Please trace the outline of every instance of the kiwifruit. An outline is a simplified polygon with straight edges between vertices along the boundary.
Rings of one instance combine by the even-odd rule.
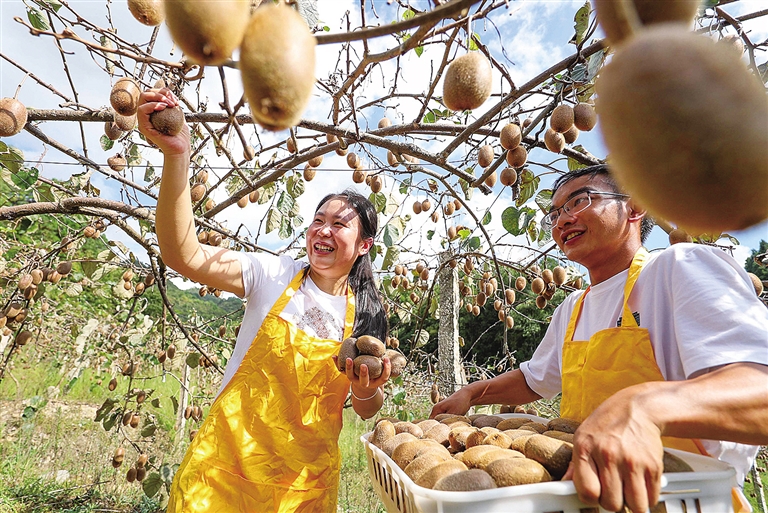
[[[130,467],[126,474],[126,481],[129,483],[135,482],[137,474],[137,469],[134,467]]]
[[[237,203],[238,207],[243,208],[244,208],[248,205],[249,201],[248,202],[248,197],[247,195],[238,199]]]
[[[260,195],[260,190],[256,189],[249,194],[248,199],[249,197],[249,202],[254,203],[258,202]]]
[[[33,333],[28,330],[23,330],[16,335],[15,340],[16,345],[23,346],[27,344],[33,337]]]
[[[508,165],[517,168],[524,166],[527,161],[528,153],[525,147],[521,145],[519,145],[513,149],[508,151],[506,158]]]
[[[405,421],[399,421],[394,424],[395,432],[398,433],[404,432],[408,432],[412,434],[417,438],[421,438],[423,435],[423,430],[415,424],[411,422]]]
[[[140,93],[140,89],[137,83],[133,79],[126,77],[122,77],[114,85],[110,94],[110,102],[114,110],[119,114],[125,116],[132,116],[136,114]]]
[[[542,278],[536,277],[531,283],[531,289],[534,294],[540,294],[545,291],[546,284]]]
[[[228,0],[212,2],[190,2],[186,0],[164,0],[166,23],[173,40],[190,59],[201,65],[219,65],[224,63],[230,58],[233,51],[242,41],[250,16],[250,0]]]
[[[489,98],[492,88],[492,73],[490,63],[486,57],[479,51],[474,51],[455,59],[446,70],[443,87],[443,101],[447,108],[454,111],[472,110],[481,106]]]
[[[526,441],[524,453],[526,457],[535,460],[544,466],[555,479],[560,479],[565,473],[571,460],[573,444],[542,435],[536,434]]]
[[[190,442],[193,441],[198,431],[197,429],[192,429],[194,430],[190,430],[188,437]]]
[[[422,211],[422,202],[417,200],[418,201],[415,201],[412,207],[413,213],[419,215]]]
[[[571,443],[573,443],[574,434],[556,430],[549,430],[542,433],[545,437],[546,436]]]
[[[145,466],[148,461],[148,455],[145,453],[141,453],[138,457],[136,462],[135,465],[136,468],[141,468],[145,467]]]
[[[401,375],[404,369],[407,364],[407,360],[405,356],[401,353],[393,349],[387,349],[384,356],[390,359],[391,367],[391,372],[390,377],[396,377]]]
[[[155,111],[151,113],[149,118],[152,125],[157,131],[165,135],[174,136],[181,132],[185,122],[185,117],[179,106],[171,108],[166,108],[160,111]]]
[[[176,351],[175,345],[171,344],[166,350],[167,355],[168,359],[172,359],[175,357]]]
[[[474,491],[492,489],[497,487],[491,476],[483,470],[477,469],[470,469],[465,471],[460,472],[446,476],[437,481],[433,487],[435,490],[450,491]]]
[[[146,478],[147,472],[146,468],[142,467],[138,468],[136,468],[136,480],[139,482],[143,481]]]
[[[191,187],[190,192],[191,202],[195,203],[199,202],[205,195],[206,191],[206,186],[201,183],[197,183]]]
[[[355,344],[358,350],[361,355],[371,355],[379,358],[385,355],[386,349],[385,344],[377,338],[369,335],[364,335],[357,338]]]
[[[573,124],[567,131],[563,133],[564,141],[565,139],[566,144],[573,144],[577,140],[580,133],[579,129]]]
[[[683,229],[675,228],[668,233],[669,241],[671,245],[679,243],[692,243],[694,238]]]
[[[256,10],[248,24],[240,50],[240,67],[245,93],[254,116],[261,125],[270,130],[281,130],[297,124],[309,100],[314,84],[316,40],[306,23],[296,10],[284,5],[268,4]]]
[[[161,24],[165,17],[162,0],[128,0],[127,4],[129,10],[136,20],[145,25],[150,26],[156,26]]]
[[[435,417],[435,419],[444,424],[449,425],[459,422],[462,422],[468,425],[471,425],[471,421],[468,417],[464,415],[448,414],[440,414]]]
[[[381,358],[369,355],[361,355],[354,359],[354,371],[356,375],[360,375],[360,369],[362,365],[366,365],[368,369],[369,377],[373,379],[377,378],[382,374],[383,368]]]
[[[115,451],[112,458],[113,462],[118,462],[116,463],[121,464],[124,460],[125,455],[125,451],[123,447],[118,447]]]
[[[2,98],[0,101],[0,137],[7,137],[15,135],[21,132],[27,121],[27,109],[20,101],[14,98]]]
[[[478,292],[475,298],[475,301],[476,305],[480,306],[484,306],[487,300],[487,295],[483,292]]]
[[[304,180],[308,182],[314,179],[316,172],[317,171],[308,164],[306,164],[303,171],[303,176]]]
[[[527,284],[527,281],[525,277],[520,276],[516,278],[515,282],[515,286],[516,290],[520,291],[524,290]]]
[[[504,418],[493,415],[483,415],[479,417],[472,420],[472,425],[479,428],[488,427],[496,427]]]
[[[447,217],[448,216],[453,214],[455,210],[455,205],[453,202],[449,202],[445,205],[444,209],[444,213]]]
[[[371,178],[371,182],[370,186],[373,193],[377,193],[381,191],[383,188],[383,179],[380,175],[376,175],[372,177]]]
[[[519,452],[524,453],[526,443],[531,437],[537,434],[534,432],[527,432],[530,434],[525,434],[513,433],[513,431],[519,431],[517,430],[508,430],[503,433],[513,438],[513,440],[509,448]]]
[[[554,131],[562,134],[568,131],[574,125],[574,114],[573,109],[570,105],[564,104],[559,104],[553,111],[550,118],[550,126]]]
[[[543,296],[537,296],[535,302],[536,306],[540,309],[544,309],[547,305],[547,298]]]
[[[604,139],[610,152],[613,173],[622,187],[653,214],[695,233],[744,229],[768,217],[768,203],[764,194],[768,189],[768,147],[765,143],[765,121],[768,117],[768,104],[763,86],[734,52],[704,36],[682,31],[678,27],[661,24],[644,30],[618,50],[597,81],[598,107]],[[707,130],[701,130],[701,120],[708,120]],[[738,198],[739,208],[732,208],[733,198]]]
[[[108,158],[107,161],[108,164],[111,169],[117,172],[123,171],[127,164],[127,160],[121,154],[117,154]]]
[[[553,272],[549,269],[543,269],[541,277],[545,284],[548,284],[553,282]]]
[[[525,458],[504,458],[493,461],[485,467],[485,471],[491,476],[498,487],[513,486],[525,484],[531,484],[543,482],[548,482],[552,480],[551,476],[544,466],[533,460]]]
[[[498,175],[496,171],[494,171],[489,175],[488,175],[484,181],[484,184],[491,188],[494,187],[498,179]]]
[[[450,459],[442,462],[423,473],[415,482],[416,485],[426,488],[433,488],[436,482],[442,478],[465,470],[468,470],[466,465],[460,461],[454,459]]]
[[[478,155],[477,159],[479,167],[485,168],[489,166],[493,163],[494,157],[494,151],[492,145],[483,145],[478,151]]]
[[[31,283],[37,285],[39,285],[44,279],[44,275],[42,270],[40,269],[35,269],[30,272],[31,279]]]
[[[307,161],[308,165],[315,168],[320,166],[322,164],[323,160],[323,155],[319,155],[312,158]]]
[[[357,170],[354,170],[352,176],[353,182],[358,183],[362,183],[365,181],[367,174],[365,171],[359,169],[355,169]]]
[[[72,263],[69,261],[62,261],[57,265],[56,270],[60,275],[65,276],[69,274],[71,272],[72,268]]]
[[[482,445],[485,439],[489,435],[481,429],[471,432],[467,435],[464,443],[465,449],[468,449],[475,446]]]
[[[421,428],[424,433],[425,433],[430,429],[435,426],[439,424],[439,422],[433,419],[427,419],[419,422],[415,422],[417,426]]]
[[[667,451],[664,451],[663,458],[663,473],[688,472],[693,472],[694,470],[689,464],[679,457]]]
[[[414,439],[400,444],[393,450],[391,458],[402,470],[409,464],[421,453],[429,447],[442,446],[432,440],[422,439],[418,439],[414,437]]]
[[[520,451],[493,446],[493,449],[482,453],[475,458],[468,460],[466,454],[463,458],[464,463],[471,468],[476,468],[485,469],[491,462],[499,459],[512,458],[516,459],[525,457]]]
[[[348,165],[351,169],[355,169],[359,168],[361,164],[361,160],[359,156],[355,153],[349,153],[346,157],[346,161]]]
[[[506,167],[500,174],[500,181],[503,186],[512,186],[517,180],[517,173],[514,168],[510,167]]]
[[[625,3],[625,7],[617,6],[618,2],[614,2],[610,0],[598,0],[596,3],[597,19],[611,43],[615,45],[621,43],[630,36],[632,31],[629,27],[633,28],[640,23],[646,25],[665,22],[677,22],[689,25],[693,20],[701,3],[701,0],[679,0],[672,2],[659,2],[655,0],[635,0]]]
[[[547,429],[552,430],[559,431],[567,433],[575,433],[580,425],[578,421],[566,418],[556,418],[550,420],[547,424]]]
[[[396,433],[393,422],[386,420],[377,423],[369,439],[370,443],[380,448],[385,442],[394,438],[397,433]]]
[[[23,297],[28,300],[34,298],[37,293],[38,289],[38,285],[31,284],[23,290]]]
[[[748,275],[752,283],[755,290],[757,296],[760,296],[763,292],[764,288],[763,284],[761,280],[758,276],[753,273],[747,272]]]
[[[439,464],[451,458],[450,454],[440,445],[435,445],[441,449],[433,448],[424,452],[412,460],[403,470],[414,482],[427,471]]]
[[[482,442],[483,445],[487,445],[494,446],[507,449],[511,447],[513,439],[503,432],[500,432],[487,435]]]
[[[565,140],[562,134],[557,132],[550,128],[548,128],[545,133],[544,140],[545,145],[548,150],[557,153],[561,153],[565,147]]]
[[[255,150],[252,145],[245,145],[243,149],[243,156],[245,160],[250,162],[254,159],[256,155]]]
[[[446,447],[450,446],[450,442],[448,436],[451,430],[447,424],[439,423],[435,426],[426,430],[424,434],[424,439],[431,439],[436,441]]]
[[[579,103],[573,108],[574,120],[574,125],[578,130],[585,131],[589,131],[593,129],[597,122],[597,115],[593,106],[587,103]]]
[[[33,280],[32,275],[29,273],[25,273],[20,276],[18,281],[17,286],[20,290],[24,290],[25,289],[32,284]]]
[[[108,388],[110,391],[114,391],[116,389],[117,385],[117,380],[114,376],[110,381],[108,385]]]
[[[380,119],[378,123],[378,127],[379,129],[384,128],[391,126],[392,122],[386,117]]]
[[[448,436],[451,452],[458,452],[466,449],[466,441],[468,436],[473,433],[479,431],[479,429],[473,427],[462,423],[457,423],[452,426]]]
[[[387,456],[391,457],[394,450],[400,445],[410,441],[419,440],[411,434],[406,432],[397,434],[392,438],[384,441],[380,447],[380,448]]]
[[[503,127],[500,133],[500,142],[502,147],[507,150],[511,150],[517,147],[520,143],[522,139],[522,134],[519,125],[513,123],[509,123]]]

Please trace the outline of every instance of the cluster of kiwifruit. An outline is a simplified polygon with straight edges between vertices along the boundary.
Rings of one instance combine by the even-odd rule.
[[[567,279],[567,272],[562,266],[556,266],[552,269],[545,269],[541,271],[540,275],[535,277],[531,282],[531,290],[536,296],[536,304],[538,308],[543,309],[546,307],[548,301],[551,300],[558,287],[564,284]]]
[[[446,70],[443,85],[443,102],[448,109],[455,111],[472,110],[481,106],[490,96],[492,88],[492,72],[489,60],[479,51],[474,51],[453,60]]]
[[[88,238],[95,239],[99,238],[106,228],[106,223],[101,219],[97,219],[91,224],[84,227],[82,233],[83,237]]]
[[[407,291],[413,289],[409,297],[414,304],[418,304],[421,298],[418,291],[426,291],[429,287],[428,282],[430,275],[429,268],[422,262],[418,262],[414,271],[409,271],[406,266],[399,264],[395,265],[394,270],[394,275],[391,279],[390,283],[393,288],[400,288]],[[414,279],[409,278],[409,274]]]
[[[165,350],[161,350],[157,355],[158,362],[162,364],[167,360],[173,360],[176,353],[176,349],[174,344],[170,344]]]
[[[202,285],[198,292],[200,297],[204,297],[209,294],[213,294],[217,298],[221,296],[222,291],[211,286],[206,285]]]
[[[689,30],[700,2],[696,0],[661,2],[635,0],[631,2],[601,1],[597,3],[597,18],[615,49],[614,57],[602,70],[596,82],[597,108],[606,145],[609,149],[613,172],[618,182],[654,216],[696,233],[743,229],[768,218],[768,147],[765,143],[765,121],[768,117],[768,104],[763,83],[746,64],[731,42],[719,43]],[[700,130],[701,120],[707,120],[707,130]],[[739,208],[733,208],[733,198],[738,198]]]
[[[27,110],[23,103],[15,98],[2,98],[0,101],[0,137],[9,137],[20,133],[27,121]]]
[[[566,472],[572,456],[572,440],[579,423],[569,419],[557,418],[544,423],[525,417],[506,417],[484,414],[465,416],[442,414],[431,419],[406,423],[397,419],[379,419],[368,441],[383,451],[417,486],[446,491],[472,491],[560,480]],[[686,463],[670,454],[665,453],[665,472],[693,470]]]
[[[391,377],[396,377],[401,374],[407,363],[405,356],[395,349],[388,349],[382,341],[372,336],[364,335],[360,337],[349,337],[342,342],[336,360],[338,371],[346,372],[347,358],[352,359],[354,366],[354,375],[359,375],[361,365],[367,365],[370,378],[374,379],[380,377],[383,371],[382,357],[389,358],[391,365]]]

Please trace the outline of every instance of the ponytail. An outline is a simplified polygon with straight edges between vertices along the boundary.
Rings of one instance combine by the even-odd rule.
[[[371,335],[385,342],[388,335],[388,327],[387,318],[380,295],[376,287],[371,264],[371,258],[369,254],[359,255],[351,268],[348,279],[351,288],[355,296],[355,318],[353,332],[353,336]],[[316,211],[329,200],[337,198],[342,198],[357,212],[363,239],[374,238],[378,228],[378,219],[373,205],[367,198],[353,190],[348,189],[340,193],[329,194],[321,200],[317,207]]]

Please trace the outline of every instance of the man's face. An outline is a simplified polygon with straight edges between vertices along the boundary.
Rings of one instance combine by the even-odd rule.
[[[558,218],[552,228],[552,237],[568,259],[583,265],[589,269],[610,258],[612,254],[630,235],[627,220],[626,201],[618,200],[614,197],[595,194],[591,196],[591,205],[580,212],[568,214],[561,210]],[[553,196],[552,209],[560,208],[571,199],[586,192],[616,192],[602,176],[598,175],[593,178],[587,175],[575,179],[561,186]]]

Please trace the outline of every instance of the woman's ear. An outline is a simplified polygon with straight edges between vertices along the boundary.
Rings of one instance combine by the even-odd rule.
[[[362,239],[359,253],[360,255],[364,255],[368,253],[372,247],[373,245],[373,238],[365,238],[367,239]]]

